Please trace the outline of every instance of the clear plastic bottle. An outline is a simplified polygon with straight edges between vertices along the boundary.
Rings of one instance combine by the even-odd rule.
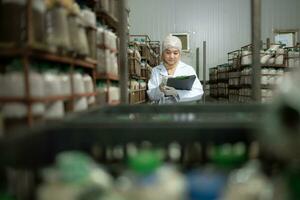
[[[73,86],[75,95],[76,94],[83,94],[85,93],[85,89],[83,77],[81,73],[81,71],[76,71],[73,75]],[[75,99],[74,107],[74,111],[83,111],[87,109],[88,108],[88,104],[87,99],[86,97],[80,97]]]
[[[162,165],[161,160],[161,155],[159,151],[149,150],[141,150],[140,152],[130,157],[129,160],[130,171],[125,173],[117,179],[117,183],[119,191],[123,191],[123,196],[131,200],[141,200],[139,199],[148,200],[162,200],[166,199],[179,200],[186,199],[186,184],[185,180],[183,176],[175,167],[166,165]]]
[[[6,74],[4,74],[3,80],[4,86],[3,84],[4,91],[2,91],[2,95],[5,97],[18,98],[24,98],[25,96],[25,90],[24,77],[23,70],[21,64],[19,60],[15,60],[6,68],[7,70]],[[27,114],[27,107],[25,104],[21,103],[17,103],[11,102],[13,103],[7,103],[3,105],[3,110],[2,108],[4,118],[22,118],[26,116]]]
[[[56,52],[60,49],[67,51],[71,49],[69,34],[68,22],[67,15],[67,10],[60,3],[55,0],[53,0],[53,3],[49,4],[48,7],[46,18],[46,35],[47,39],[46,39],[49,50]]]
[[[93,81],[91,76],[87,74],[84,74],[83,78],[85,90],[85,93],[93,93],[94,91],[94,86]],[[95,96],[92,96],[88,97],[87,102],[88,100],[88,104],[92,104],[95,103]]]
[[[62,87],[61,80],[58,74],[54,69],[49,69],[51,68],[47,65],[43,67],[44,73],[43,73],[45,84],[45,92],[47,96],[47,97],[60,96],[62,95]],[[45,116],[46,119],[52,119],[61,118],[65,115],[64,105],[62,100],[57,100],[59,101],[55,101],[47,103],[46,107]]]
[[[222,199],[225,200],[241,200],[239,199],[248,200],[256,199],[259,200],[273,200],[273,188],[271,182],[267,178],[260,170],[259,162],[254,160],[248,162],[244,167],[233,172],[231,174]]]
[[[75,152],[65,152],[61,153],[56,157],[56,161],[55,166],[44,171],[43,175],[44,179],[44,183],[39,186],[37,192],[37,200],[83,200],[104,199],[109,196],[113,196],[114,195],[109,195],[111,192],[113,184],[111,176],[101,167],[95,164],[90,157],[83,153],[74,151]]]

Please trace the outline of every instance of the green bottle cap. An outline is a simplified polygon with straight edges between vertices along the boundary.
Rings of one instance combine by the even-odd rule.
[[[148,174],[156,170],[162,163],[162,157],[159,151],[149,150],[142,150],[137,154],[133,156],[129,157],[129,167],[134,171],[140,174]]]
[[[246,161],[246,148],[244,144],[239,143],[234,145],[230,144],[225,144],[220,146],[216,146],[212,149],[212,153],[211,158],[212,162],[221,168],[230,169],[237,167],[242,164]]]

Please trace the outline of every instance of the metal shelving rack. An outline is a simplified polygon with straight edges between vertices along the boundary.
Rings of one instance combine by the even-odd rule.
[[[95,80],[95,76],[95,71],[96,62],[92,60],[88,61],[68,56],[63,56],[41,51],[29,47],[25,47],[27,48],[0,49],[0,58],[5,59],[15,58],[19,58],[22,60],[24,75],[25,96],[22,98],[0,98],[0,102],[4,103],[13,102],[21,102],[27,105],[28,109],[27,115],[26,117],[26,121],[29,126],[33,126],[35,119],[33,115],[31,108],[33,103],[38,102],[51,102],[59,100],[69,101],[70,103],[68,107],[70,110],[68,111],[73,111],[73,107],[74,101],[77,97],[85,97],[96,96],[96,92],[86,94],[82,94],[78,95],[74,94],[73,81],[73,75],[75,67],[85,68],[85,69],[89,70],[94,80]],[[43,98],[35,98],[31,97],[29,78],[30,63],[34,60],[38,60],[64,64],[68,65],[70,68],[71,92],[71,96],[57,96],[55,97],[51,96]],[[95,87],[95,81],[94,82]]]
[[[15,102],[21,102],[27,105],[28,109],[28,113],[26,119],[26,123],[31,127],[34,123],[36,118],[32,114],[31,107],[34,102],[50,102],[60,100],[69,102],[67,107],[69,111],[72,111],[75,98],[84,97],[96,96],[97,92],[85,94],[79,94],[81,95],[74,94],[73,81],[74,68],[81,68],[89,72],[93,78],[94,88],[96,88],[96,80],[105,80],[109,86],[112,81],[117,82],[121,81],[119,77],[111,74],[98,74],[96,71],[97,61],[89,57],[83,58],[78,57],[74,54],[59,52],[61,53],[52,53],[45,50],[44,46],[36,43],[33,36],[33,29],[32,0],[27,0],[26,9],[26,36],[27,36],[25,44],[21,47],[13,46],[0,48],[0,59],[4,61],[14,58],[20,58],[22,61],[24,74],[25,98],[0,98],[0,103]],[[50,62],[68,65],[70,69],[71,83],[71,88],[72,94],[69,96],[61,96],[42,98],[34,98],[30,96],[29,78],[28,76],[30,68],[30,64],[33,60],[37,60],[45,62]],[[101,10],[96,12],[97,19],[109,26],[112,30],[117,31],[119,26],[119,20],[106,11]],[[93,0],[86,2],[89,6],[94,7],[96,2]],[[116,105],[121,102],[107,102],[111,105]],[[117,49],[110,49],[111,52],[120,53]],[[98,48],[103,48],[107,49],[109,48],[104,46],[102,47],[98,46]],[[106,99],[109,99],[108,94]],[[1,70],[5,72],[5,69]]]
[[[121,21],[116,17],[118,16],[113,16],[113,13],[111,13],[101,8],[97,9],[95,7],[97,1],[93,0],[89,0],[89,4],[94,8],[97,18],[101,23],[107,26],[120,36],[122,33],[121,28],[120,30],[121,25]],[[95,77],[97,81],[103,81],[105,82],[107,86],[107,90],[109,90],[110,84],[111,86],[113,82],[118,83],[118,85],[122,86],[121,82],[123,82],[122,75],[122,70],[119,70],[119,75],[116,75],[108,73],[96,73]],[[112,49],[108,48],[110,47],[97,45],[97,48],[110,50],[112,53],[116,53],[118,55],[119,65],[119,69],[121,69],[125,67],[123,62],[120,61],[120,55],[121,55],[123,51],[121,53],[120,49]],[[107,91],[106,96],[106,103],[109,105],[117,105],[122,102],[120,101],[110,101],[109,91]],[[117,2],[120,3],[124,3],[121,1]],[[119,13],[119,18],[122,16]],[[120,48],[120,45],[117,47]]]
[[[153,68],[154,67],[160,63],[160,42],[158,41],[151,41],[150,37],[147,35],[129,35],[130,40],[129,45],[134,46],[140,52],[141,56],[141,61],[146,63],[148,65]],[[147,82],[150,79],[148,69],[140,69],[141,67],[141,62],[135,57],[128,57],[131,69],[129,71],[129,78],[139,80],[143,80]],[[146,88],[141,90],[137,91],[130,91],[129,98],[130,96],[130,103],[134,104],[138,104],[147,102]],[[139,39],[143,41],[139,43],[135,41],[135,39]],[[134,96],[138,97],[137,100],[132,100]],[[136,72],[136,68],[138,68],[140,72],[136,73]]]

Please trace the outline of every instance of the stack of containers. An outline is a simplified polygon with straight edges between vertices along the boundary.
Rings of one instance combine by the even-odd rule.
[[[93,58],[91,59],[95,59],[97,58],[96,53],[97,50],[96,49],[97,31],[96,24],[96,16],[94,12],[93,12],[89,9],[86,8],[82,10],[82,15],[85,21],[86,33],[88,42],[89,50],[89,57]]]
[[[222,64],[224,65],[219,65],[217,68],[217,72],[218,90],[218,97],[227,99],[228,97],[228,77],[229,65],[227,64]]]
[[[109,85],[108,91],[108,95],[109,97],[108,102],[119,102],[120,100],[120,89],[119,87],[115,85],[111,85],[110,87]]]
[[[96,103],[99,105],[104,105],[106,104],[108,99],[107,100],[108,94],[108,87],[106,83],[101,83],[100,81],[97,85],[97,91],[96,89],[97,94],[96,99]]]
[[[74,94],[76,95],[80,95],[85,93],[85,84],[81,71],[76,71],[73,75],[73,82]],[[88,108],[88,104],[87,99],[86,97],[79,97],[75,99],[74,107],[74,111],[83,111],[87,109]]]
[[[284,74],[284,70],[281,68],[262,68],[261,72],[262,76],[261,78],[262,96],[262,102],[269,102],[272,98],[273,94],[273,90],[275,86],[281,83]],[[242,102],[246,102],[250,101],[252,93],[251,94],[252,76],[252,68],[246,68],[241,71],[241,74],[240,83],[242,87],[240,90],[240,101]]]
[[[229,90],[229,101],[232,102],[238,102],[239,96],[239,89],[238,89],[240,85],[240,72],[238,71],[234,71],[236,72],[229,72],[229,80],[228,84]]]
[[[130,84],[130,89],[129,94],[130,94],[129,98],[129,102],[132,104],[139,102],[139,82],[137,80],[133,79],[131,79]]]
[[[7,69],[6,73],[1,76],[1,90],[0,97],[11,98],[25,98],[25,84],[23,72],[23,66],[19,60],[15,60],[5,69]],[[30,96],[33,98],[41,98],[45,96],[44,83],[42,74],[38,72],[38,68],[32,65],[29,75],[29,85],[31,93]],[[11,103],[5,103],[3,106],[3,118],[25,118],[28,112],[26,104],[13,102]],[[45,107],[43,103],[34,103],[32,106],[32,110],[33,116],[42,116],[45,111]]]
[[[48,0],[47,3],[46,29],[46,42],[49,50],[53,52],[54,53],[61,51],[65,52],[71,50],[71,43],[70,39],[69,26],[70,20],[68,17],[68,12],[66,8],[66,5],[70,10],[74,9],[72,8],[73,3],[71,0],[69,1],[64,1],[69,3],[64,4],[60,1],[54,0]],[[74,27],[76,27],[77,28],[75,24]],[[76,32],[73,33],[76,34]]]
[[[141,80],[140,79],[139,84],[140,88],[139,86],[140,90],[140,101],[145,101],[146,99],[146,95],[147,83],[145,81]]]
[[[128,68],[129,74],[132,74],[130,75],[134,74],[134,51],[133,47],[129,47],[127,50],[128,58]]]
[[[85,23],[82,16],[82,13],[78,5],[79,4],[74,3],[68,17],[69,36],[71,43],[71,50],[78,54],[80,56],[85,56],[89,55],[89,46],[85,29]]]
[[[108,74],[106,73],[112,74],[117,76],[118,74],[118,69],[117,48],[117,36],[112,32],[102,27],[98,27],[97,34],[97,46],[99,47],[97,50],[97,57],[98,63],[97,70],[99,73],[103,73]]]
[[[217,67],[214,67],[209,69],[209,75],[210,91],[210,96],[216,98],[218,97],[218,72]]]
[[[30,67],[29,76],[29,87],[30,93],[29,95],[30,99],[38,99],[64,97],[71,98],[72,91],[72,87],[74,88],[74,94],[80,96],[75,98],[74,111],[79,111],[86,110],[89,104],[95,103],[95,96],[85,97],[79,97],[83,94],[90,94],[94,92],[93,80],[91,76],[86,73],[83,77],[81,72],[78,71],[73,74],[73,87],[71,84],[71,78],[69,74],[64,72],[60,72],[57,70],[57,66],[46,64],[35,64]],[[5,69],[7,69],[6,73],[0,76],[1,89],[0,96],[2,98],[25,98],[25,90],[23,66],[19,60],[15,60]],[[32,113],[34,117],[43,117],[46,119],[57,119],[62,118],[65,114],[64,101],[61,99],[44,102],[36,102],[32,104]],[[23,103],[17,103],[14,102],[10,103],[6,103],[2,106],[3,116],[6,118],[26,118],[28,113],[28,106]]]
[[[298,47],[294,47],[292,48],[288,48],[288,67],[294,68],[295,67],[300,67],[300,48]]]
[[[83,77],[84,86],[85,92],[86,93],[90,94],[94,92],[94,86],[92,78],[89,74],[84,74]],[[88,105],[91,105],[95,103],[95,96],[91,96],[87,98]]]
[[[128,51],[128,59],[129,71],[131,75],[141,76],[142,75],[141,68],[141,55],[136,45],[137,45],[135,42],[135,45],[130,47]]]
[[[53,97],[62,96],[64,92],[63,90],[61,78],[56,70],[45,64],[43,67],[44,72],[43,73],[45,88],[45,94],[49,97]],[[48,102],[46,105],[45,119],[54,119],[61,118],[63,117],[65,113],[64,104],[62,100],[56,100],[58,101]]]

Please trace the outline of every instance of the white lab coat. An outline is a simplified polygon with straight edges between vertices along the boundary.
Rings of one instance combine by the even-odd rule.
[[[179,62],[175,70],[173,77],[181,76],[185,76],[196,75],[196,78],[194,82],[193,86],[191,90],[177,90],[177,92],[179,96],[179,102],[188,102],[200,100],[203,94],[203,89],[201,84],[196,74],[194,68],[180,61]],[[159,86],[161,84],[163,75],[164,76],[169,76],[167,71],[162,62],[161,64],[153,68],[150,80],[148,82],[148,90],[147,92],[150,99],[150,100],[161,103],[164,103],[166,99],[163,92],[160,91]]]

